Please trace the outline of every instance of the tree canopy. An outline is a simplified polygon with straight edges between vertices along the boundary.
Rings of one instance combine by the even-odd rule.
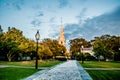
[[[0,55],[3,56],[4,56],[10,61],[19,57],[25,57],[30,56],[32,60],[34,56],[35,58],[36,48],[36,42],[34,40],[30,40],[23,36],[22,31],[19,30],[13,27],[13,28],[8,27],[8,31],[7,32],[3,32],[1,25],[0,28]],[[65,46],[60,45],[57,40],[54,40],[47,38],[42,41],[38,43],[38,57],[41,59],[47,59],[55,57],[60,55],[64,55],[64,54],[66,50]]]
[[[118,54],[120,54],[119,45],[120,45],[119,40],[120,37],[118,36],[117,38],[117,36],[103,35],[100,37],[96,37],[94,43],[94,51],[96,56],[98,57],[103,56],[104,58],[104,60],[109,59],[115,59],[115,55]]]
[[[17,60],[18,57],[25,57],[29,56],[32,59],[34,59],[36,51],[36,42],[27,38],[24,36],[23,35],[22,31],[19,30],[13,27],[13,28],[8,27],[8,31],[4,32],[0,24],[0,56],[3,56],[8,59],[7,60],[11,61],[13,60]],[[71,52],[73,56],[78,56],[78,53],[81,53],[81,47],[84,46],[86,48],[92,47],[93,45],[93,51],[96,53],[94,54],[99,60],[101,55],[102,56],[103,56],[105,61],[107,59],[120,60],[120,38],[119,36],[103,35],[99,37],[95,37],[94,41],[93,39],[93,44],[91,44],[91,41],[88,41],[82,38],[76,38],[69,41],[70,43],[70,52]],[[56,58],[56,56],[66,56],[66,47],[58,43],[58,40],[53,40],[49,38],[45,38],[45,39],[38,43],[38,57],[41,59],[45,59]],[[88,53],[87,56],[89,56]]]

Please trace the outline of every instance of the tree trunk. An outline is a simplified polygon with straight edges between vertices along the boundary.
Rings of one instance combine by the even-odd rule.
[[[100,57],[99,55],[98,60],[100,63]]]
[[[39,57],[41,61],[42,61],[42,57]]]
[[[8,58],[8,61],[11,62],[11,58]]]
[[[11,58],[12,60],[11,55],[11,54],[8,53],[7,56],[9,62],[11,62]]]
[[[12,58],[16,55],[13,55],[9,52],[7,55],[8,61],[11,62]]]

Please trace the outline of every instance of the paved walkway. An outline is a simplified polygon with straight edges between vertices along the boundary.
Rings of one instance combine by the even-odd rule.
[[[47,70],[48,69],[40,71],[33,75],[23,80],[92,80],[92,79],[89,75],[82,67],[78,62],[74,60],[70,60],[70,61],[65,62],[52,68]]]

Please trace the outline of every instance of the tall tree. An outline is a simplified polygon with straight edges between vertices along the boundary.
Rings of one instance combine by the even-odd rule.
[[[89,47],[90,43],[85,40],[86,39],[80,38],[76,38],[74,39],[69,41],[70,43],[70,50],[72,54],[72,56],[77,56],[80,51],[81,51],[81,47],[84,46],[85,47]]]
[[[54,57],[62,55],[65,53],[66,49],[65,47],[59,44],[57,40],[52,40],[48,38],[46,39],[45,40],[44,38],[43,43],[47,45],[53,54]]]
[[[118,45],[119,47],[118,37],[114,36],[107,35],[103,35],[100,37],[95,38],[94,47],[95,54],[98,58],[99,57],[102,55],[106,61],[106,59],[113,59],[115,54],[117,53],[115,52],[119,52]]]
[[[46,59],[50,57],[51,59],[53,55],[51,51],[47,45],[42,43],[40,43],[38,47],[38,55],[41,61],[43,58]]]
[[[3,54],[4,52],[4,54],[8,59],[8,61],[10,61],[16,56],[18,51],[20,50],[18,50],[18,46],[14,41],[8,40],[10,41],[3,41],[1,45],[3,47],[1,48],[0,49],[0,50]]]
[[[20,49],[21,45],[22,44],[26,44],[22,42],[26,42],[24,41],[27,40],[22,34],[22,31],[19,30],[15,28],[12,28],[8,31],[3,33],[2,40],[6,43],[8,47],[7,48],[9,51],[7,51],[7,57],[12,57],[10,56],[14,57],[13,54],[14,52],[12,51],[16,51],[16,50],[18,47],[20,52],[21,47]],[[14,54],[16,55],[20,54],[18,53]],[[17,46],[15,49],[14,47],[17,45]],[[6,47],[7,46],[3,47],[4,48],[6,48]],[[12,46],[12,44],[13,44],[13,45]],[[13,50],[13,49],[14,49],[15,50]],[[25,49],[25,51],[26,51],[26,50]]]

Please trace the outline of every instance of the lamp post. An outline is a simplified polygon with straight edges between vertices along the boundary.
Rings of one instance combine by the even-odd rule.
[[[63,49],[62,51],[62,57],[63,55]]]
[[[84,63],[83,56],[83,52],[84,46],[82,44],[81,49],[82,57],[81,61],[82,59],[82,65]]]
[[[36,55],[36,60],[35,65],[35,69],[38,69],[38,56],[37,58],[38,54],[37,56],[38,52],[38,40],[40,39],[39,30],[37,30],[37,32],[35,36],[37,42]]]
[[[73,52],[71,51],[70,50],[71,56],[71,61],[73,57]]]
[[[120,45],[120,37],[118,34],[118,44]],[[119,46],[118,45],[118,50],[120,50],[120,46]]]

